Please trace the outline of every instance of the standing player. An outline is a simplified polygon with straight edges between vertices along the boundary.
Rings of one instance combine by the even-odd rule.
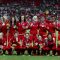
[[[45,20],[45,18],[46,17],[42,16],[39,23],[39,33],[44,39],[46,37],[48,33],[47,32],[46,26],[47,24]]]
[[[7,28],[6,23],[7,22],[3,21],[1,29],[4,34],[5,35],[7,31]]]
[[[30,33],[31,35],[35,35],[36,36],[38,28],[38,23],[39,25],[38,18],[37,16],[33,16],[33,19],[32,20],[34,21],[30,22]]]
[[[10,31],[13,36],[15,32],[16,27],[17,29],[16,25],[16,21],[14,17],[12,17],[10,21]]]
[[[24,35],[27,29],[28,29],[28,25],[26,21],[25,22],[25,17],[23,15],[21,16],[19,22],[18,20],[16,25],[18,29],[17,29],[19,34],[22,39]]]

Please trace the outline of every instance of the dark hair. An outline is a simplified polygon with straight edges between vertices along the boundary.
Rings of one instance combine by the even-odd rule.
[[[12,25],[12,16],[10,20],[10,25]],[[14,17],[14,25],[16,25],[16,19]]]
[[[19,21],[21,24],[21,17],[20,15]],[[25,15],[24,17],[24,23],[26,20]]]
[[[49,31],[48,35],[52,35],[51,31],[50,33]]]
[[[19,21],[21,24],[21,17],[20,15]]]

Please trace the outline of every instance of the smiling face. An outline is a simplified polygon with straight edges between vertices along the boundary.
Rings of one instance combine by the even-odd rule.
[[[48,36],[49,41],[50,40],[52,39],[52,35],[50,33]]]
[[[38,21],[38,17],[37,16],[33,16],[33,21],[36,22]]]
[[[27,34],[24,36],[28,39],[29,38],[29,34]]]
[[[21,16],[21,21],[24,21],[24,16]]]
[[[41,22],[44,22],[45,18],[45,17],[42,16],[40,19]]]
[[[55,21],[55,17],[52,17],[51,20],[52,21],[54,22]]]
[[[39,34],[38,39],[39,40],[40,40],[41,42],[42,38]]]

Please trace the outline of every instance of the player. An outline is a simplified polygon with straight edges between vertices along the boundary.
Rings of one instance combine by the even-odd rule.
[[[37,16],[33,16],[33,19],[32,20],[34,21],[30,22],[30,34],[35,35],[37,34],[38,26],[39,22],[38,21],[38,17]]]
[[[37,36],[32,36],[33,38],[32,37],[33,47],[33,55],[37,55],[38,53],[37,52],[39,48],[38,47],[38,43]]]
[[[24,54],[25,48],[24,37],[24,35],[22,39],[20,36],[20,34],[19,36],[17,31],[16,31],[12,40],[12,49],[16,50],[17,54],[17,55]]]
[[[14,17],[12,17],[12,19],[10,21],[10,31],[13,36],[15,32],[15,29],[17,29],[16,22],[16,21]]]
[[[39,55],[43,55],[42,49],[44,45],[44,41],[41,35],[39,35],[37,36],[38,42],[38,50],[37,54]]]
[[[3,46],[3,34],[4,33],[0,32],[0,54],[2,54]]]
[[[31,54],[32,52],[32,38],[27,32],[25,35],[25,43],[26,49],[29,55],[33,55]]]
[[[12,49],[11,45],[12,45],[11,41],[13,37],[11,33],[10,34],[10,30],[7,30],[7,32],[5,36],[4,34],[3,45],[3,54],[7,53],[5,52],[7,51],[9,55],[12,55]]]

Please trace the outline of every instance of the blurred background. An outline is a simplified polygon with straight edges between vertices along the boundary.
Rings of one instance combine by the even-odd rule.
[[[27,13],[25,11],[31,12],[33,14],[38,13],[42,13],[46,11],[47,9],[50,13],[51,14],[55,14],[59,16],[60,16],[60,0],[0,0],[0,16],[3,16],[4,14],[9,16],[10,15],[15,15],[15,13],[17,17],[18,15],[18,18],[22,11],[25,15]]]

